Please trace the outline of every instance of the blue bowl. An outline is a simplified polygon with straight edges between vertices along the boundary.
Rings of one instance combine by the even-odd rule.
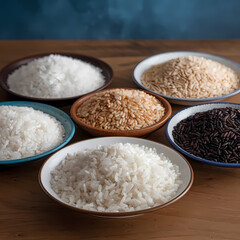
[[[198,112],[203,112],[216,108],[224,108],[229,107],[233,108],[240,109],[240,104],[236,103],[222,102],[217,102],[215,103],[211,103],[201,104],[194,106],[189,107],[182,110],[178,112],[171,117],[167,123],[165,131],[166,136],[168,140],[175,149],[182,153],[186,156],[194,160],[195,160],[212,165],[221,167],[234,168],[240,168],[240,163],[229,163],[217,162],[198,157],[189,153],[183,149],[178,145],[175,142],[172,134],[174,127],[175,126],[181,121],[186,118],[197,113]]]
[[[65,134],[63,142],[59,145],[52,149],[46,152],[33,156],[25,158],[18,159],[12,160],[6,160],[0,161],[0,165],[15,165],[23,163],[41,159],[46,157],[51,154],[63,147],[71,140],[74,135],[75,131],[75,126],[73,122],[69,116],[66,113],[59,109],[49,105],[35,102],[21,101],[13,101],[9,102],[4,102],[0,103],[0,106],[5,105],[12,106],[31,107],[36,110],[39,110],[52,116],[56,118],[63,126],[65,130]]]

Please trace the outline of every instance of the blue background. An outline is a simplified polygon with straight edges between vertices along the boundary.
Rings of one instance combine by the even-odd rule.
[[[5,0],[1,1],[0,14],[0,28],[1,30],[0,39],[215,39],[240,38],[240,1],[236,0],[17,0],[9,1]]]

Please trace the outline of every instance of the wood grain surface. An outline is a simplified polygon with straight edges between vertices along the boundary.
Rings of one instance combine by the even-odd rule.
[[[226,169],[211,166],[190,160],[195,174],[194,184],[188,193],[176,203],[152,213],[133,218],[123,219],[109,219],[93,217],[74,212],[59,205],[47,197],[40,188],[38,181],[38,172],[43,162],[42,160],[31,163],[13,167],[0,167],[0,240],[10,239],[25,239],[30,240],[41,239],[56,240],[69,239],[73,240],[78,239],[104,240],[117,239],[157,239],[180,240],[224,240],[240,240],[240,169]],[[156,41],[147,40],[143,41],[0,41],[0,68],[18,58],[39,53],[59,51],[85,54],[102,59],[112,66],[114,73],[114,78],[110,87],[137,87],[132,80],[132,70],[139,61],[151,55],[163,52],[181,50],[201,51],[220,55],[240,63],[240,40],[232,40],[178,41]],[[147,138],[169,145],[164,133],[164,127],[152,134]],[[77,128],[73,142],[91,137],[90,135]],[[0,90],[0,101],[21,100],[6,93]],[[53,104],[68,113],[72,102]],[[240,94],[225,100],[231,102],[240,102]],[[184,107],[182,106],[172,105],[174,113]]]

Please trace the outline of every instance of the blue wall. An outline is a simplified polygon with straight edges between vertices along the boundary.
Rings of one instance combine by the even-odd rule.
[[[5,0],[1,1],[0,14],[0,39],[213,39],[240,38],[240,0],[13,0],[11,1]]]

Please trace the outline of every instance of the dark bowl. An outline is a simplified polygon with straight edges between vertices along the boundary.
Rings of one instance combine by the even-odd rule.
[[[1,86],[3,90],[18,97],[26,98],[27,99],[37,101],[58,101],[76,99],[85,95],[88,94],[88,93],[74,96],[70,97],[60,98],[46,98],[32,97],[20,94],[13,91],[9,89],[9,87],[7,84],[8,75],[10,74],[20,67],[36,59],[41,58],[47,56],[51,54],[56,54],[64,56],[71,57],[75,59],[81,60],[85,62],[89,63],[96,67],[100,68],[105,79],[105,84],[99,88],[93,91],[89,92],[90,93],[92,93],[103,89],[107,87],[112,81],[113,75],[113,71],[111,67],[106,63],[96,58],[79,54],[72,53],[50,52],[48,53],[44,53],[30,56],[19,59],[12,62],[7,65],[1,70],[0,75],[0,86]]]
[[[171,116],[172,112],[172,110],[171,106],[167,100],[160,96],[151,92],[143,90],[138,90],[141,91],[146,92],[146,93],[155,97],[160,101],[165,109],[165,114],[159,121],[152,125],[140,129],[132,130],[110,130],[102,129],[91,126],[80,120],[77,116],[77,109],[87,100],[95,95],[97,93],[92,93],[85,96],[81,98],[74,102],[74,104],[72,105],[70,113],[72,118],[75,122],[78,125],[84,130],[88,132],[94,136],[121,136],[136,137],[145,136],[151,133],[159,128],[164,125]],[[101,92],[105,91],[106,90],[102,90]],[[131,89],[129,88],[124,88],[127,89]]]

